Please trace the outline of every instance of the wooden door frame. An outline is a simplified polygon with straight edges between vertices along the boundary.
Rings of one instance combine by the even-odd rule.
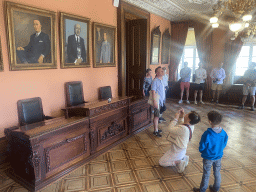
[[[118,52],[118,95],[121,96],[126,96],[126,44],[126,34],[125,17],[125,13],[130,13],[139,17],[142,19],[147,19],[147,48],[146,52],[147,52],[146,64],[147,68],[149,67],[149,63],[150,55],[149,50],[150,52],[150,13],[141,9],[137,7],[121,1],[120,4],[119,8],[117,10],[117,32]]]

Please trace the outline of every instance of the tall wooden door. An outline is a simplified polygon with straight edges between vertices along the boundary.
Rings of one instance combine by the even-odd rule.
[[[142,98],[143,94],[142,95],[143,87],[143,83],[145,75],[146,68],[147,54],[147,20],[145,19],[141,19],[137,20],[133,20],[126,22],[126,70],[127,68],[126,75],[127,79],[126,80],[126,86],[127,90],[126,91],[128,96],[132,96],[136,99]]]

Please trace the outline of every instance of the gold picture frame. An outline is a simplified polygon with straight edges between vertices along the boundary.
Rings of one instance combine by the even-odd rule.
[[[161,64],[169,64],[170,52],[170,44],[171,36],[169,32],[169,29],[166,29],[162,36],[162,42],[161,57]]]
[[[116,65],[116,27],[95,22],[93,26],[93,44],[94,50],[93,48],[94,54],[94,67],[115,67]]]
[[[161,35],[160,26],[156,27],[156,28],[152,30],[151,35],[151,64],[159,64],[159,59],[160,49],[160,45]]]
[[[73,68],[90,67],[90,49],[91,41],[90,43],[91,36],[91,32],[90,34],[91,28],[90,19],[83,17],[71,14],[65,13],[60,13],[60,34],[61,56],[61,68]]]
[[[3,62],[2,53],[1,40],[1,36],[0,39],[0,71],[3,71],[4,67],[3,69]]]
[[[15,3],[11,2],[6,2],[7,28],[8,42],[9,50],[10,66],[10,70],[27,70],[50,69],[57,68],[56,55],[56,14],[55,12],[20,4]]]

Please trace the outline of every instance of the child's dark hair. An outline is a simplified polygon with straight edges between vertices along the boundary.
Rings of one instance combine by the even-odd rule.
[[[149,67],[147,70],[146,68],[146,73],[150,73],[148,72],[152,71]]]
[[[213,125],[217,125],[221,123],[222,119],[222,115],[216,111],[210,111],[208,114],[208,118],[212,123]]]
[[[155,72],[156,74],[159,68],[160,70],[161,66],[160,66],[155,69]]]
[[[191,111],[188,116],[190,120],[190,124],[193,125],[194,125],[200,122],[201,119],[199,114],[197,112],[193,111]]]

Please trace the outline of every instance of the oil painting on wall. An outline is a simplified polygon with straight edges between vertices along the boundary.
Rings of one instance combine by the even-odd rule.
[[[61,60],[61,67],[64,68],[89,67],[90,67],[90,62],[89,58],[90,54],[89,46],[90,44],[90,19],[78,16],[65,13],[61,13],[61,28],[60,26],[61,32],[61,51],[62,55]]]
[[[39,69],[56,68],[56,51],[55,49],[56,45],[55,12],[27,6],[10,2],[6,2],[7,14],[7,23],[9,43],[10,61],[10,70],[26,70]]]

